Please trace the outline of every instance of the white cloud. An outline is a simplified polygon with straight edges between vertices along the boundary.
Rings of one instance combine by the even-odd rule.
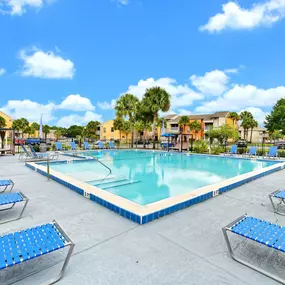
[[[101,102],[97,102],[98,107],[104,110],[111,110],[115,108],[116,101],[114,98],[110,103],[106,101]]]
[[[157,86],[163,88],[170,93],[172,97],[171,106],[174,109],[179,107],[183,107],[192,105],[193,101],[203,99],[204,97],[203,95],[192,90],[187,84],[183,85],[178,85],[175,79],[169,78],[160,78],[156,81],[153,77],[145,80],[140,80],[137,85],[133,85],[129,86],[128,90],[122,94],[130,93],[136,96],[140,99],[142,98],[146,90],[146,89]]]
[[[0,12],[4,13],[5,14],[17,15],[21,15],[26,12],[26,9],[29,8],[39,9],[43,7],[44,5],[55,1],[53,0],[0,0]]]
[[[18,119],[23,117],[32,122],[34,121],[38,122],[40,119],[41,114],[43,114],[44,122],[46,123],[54,119],[53,112],[54,111],[56,107],[54,103],[42,104],[27,99],[25,100],[9,100],[5,106],[1,108],[0,109],[3,112],[7,114],[13,118],[14,119]]]
[[[215,111],[222,110],[238,111],[244,108],[255,106],[256,107],[272,107],[276,102],[280,98],[284,97],[285,91],[285,86],[278,87],[269,89],[260,89],[255,86],[251,85],[241,85],[237,84],[234,86],[224,94],[215,100],[205,102],[200,106],[195,109],[196,112],[211,112]]]
[[[225,69],[224,72],[227,73],[238,73],[239,69],[238,71],[238,68],[233,68],[229,69]]]
[[[74,112],[85,111],[84,115],[82,116],[75,113],[62,117],[59,121],[58,126],[61,122],[65,126],[69,124],[76,124],[83,125],[88,122],[92,120],[100,120],[102,119],[101,115],[93,112],[95,109],[91,102],[88,98],[77,95],[69,95],[58,105],[54,103],[50,103],[44,104],[29,100],[30,99],[20,100],[9,100],[6,105],[0,108],[0,112],[1,111],[9,115],[14,119],[22,118],[23,117],[27,119],[31,122],[35,121],[39,122],[41,114],[43,115],[43,120],[45,124],[55,120],[60,116],[60,110],[70,110]]]
[[[58,107],[59,109],[63,109],[75,111],[91,111],[95,110],[95,108],[89,98],[83,97],[80,95],[79,94],[75,95],[71,94],[64,99]]]
[[[102,116],[99,114],[89,111],[88,111],[82,116],[81,116],[77,114],[73,114],[66,116],[65,116],[58,120],[57,125],[58,126],[64,127],[68,127],[72,125],[85,125],[90,121],[102,121]]]
[[[247,111],[251,113],[252,113],[252,114],[254,118],[259,124],[259,125],[263,125],[266,115],[270,114],[268,112],[264,112],[262,109],[254,107],[248,107],[246,108],[241,110],[240,112]]]
[[[126,5],[129,3],[129,0],[118,0],[119,4]]]
[[[246,9],[241,7],[235,2],[231,1],[223,5],[222,8],[223,12],[217,14],[209,19],[208,23],[200,28],[201,31],[217,32],[226,29],[252,29],[261,26],[269,26],[276,22],[282,20],[285,16],[285,0],[271,0],[262,3],[254,4],[250,9]]]
[[[218,70],[213,70],[215,71],[207,72],[204,76],[200,76],[192,75],[190,78],[191,81],[193,86],[194,86],[200,91],[205,94],[219,96],[217,95],[221,95],[227,88],[227,85],[229,81],[229,77],[227,76],[225,72]]]
[[[189,110],[185,109],[181,108],[183,109],[178,109],[177,112],[179,115],[190,115],[191,113]]]
[[[4,75],[6,72],[6,70],[4,68],[0,68],[0,76]]]
[[[54,79],[66,78],[69,79],[73,78],[75,71],[74,63],[71,60],[62,58],[61,56],[55,54],[51,51],[45,53],[44,51],[33,48],[31,51],[23,50],[20,51],[20,59],[23,60],[23,66],[21,71],[21,75],[27,77],[34,77]]]

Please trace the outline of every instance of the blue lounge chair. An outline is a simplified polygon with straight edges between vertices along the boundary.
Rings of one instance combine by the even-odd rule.
[[[109,144],[109,148],[111,149],[115,149],[115,146],[113,141],[110,141]]]
[[[228,249],[230,254],[232,258],[238,262],[247,266],[285,285],[285,280],[280,277],[261,269],[257,266],[250,263],[241,258],[236,255],[234,250],[231,244],[228,233],[231,233],[260,244],[267,248],[274,249],[280,252],[285,252],[285,227],[280,226],[275,224],[249,216],[245,215],[237,219],[222,229]]]
[[[104,144],[100,141],[99,140],[98,145],[99,149],[105,149],[105,148]]]
[[[237,154],[237,145],[232,145],[230,151],[227,153],[231,155]]]
[[[35,151],[32,145],[28,145],[32,153],[32,154],[35,159],[44,160],[48,159],[51,160],[57,160],[59,156],[57,153],[39,153]]]
[[[77,147],[76,143],[75,142],[71,142],[70,145],[71,146],[71,150],[76,151]]]
[[[27,263],[32,259],[35,259],[47,254],[69,247],[68,251],[61,270],[59,274],[43,284],[53,284],[62,278],[71,256],[74,246],[73,242],[58,224],[55,220],[52,223],[46,224],[31,228],[0,236],[1,243],[0,252],[0,272],[7,268],[14,267],[13,271],[17,269],[18,264]],[[32,263],[31,266],[36,266],[36,263]],[[22,267],[18,267],[21,273]],[[14,283],[17,280],[10,280]],[[41,258],[40,263],[44,262]]]
[[[4,221],[0,221],[0,224],[20,219],[24,211],[29,200],[23,193],[19,192],[14,192],[16,193],[9,193],[1,194],[0,197],[0,212],[8,210],[10,210],[18,203],[22,203],[23,205],[22,209],[19,215],[15,218],[10,219],[3,222]],[[1,257],[0,259],[0,264],[1,262]]]
[[[248,153],[245,153],[245,155],[252,156],[256,156],[257,154],[257,147],[253,146],[251,146]]]
[[[285,190],[277,190],[270,194],[269,193],[269,198],[273,207],[274,212],[280,215],[281,215],[285,216],[285,213],[283,209],[283,212],[279,210],[280,206],[282,205],[284,208],[285,210]],[[279,203],[275,205],[274,201],[277,200]]]
[[[265,157],[270,158],[277,158],[278,156],[278,150],[277,146],[272,146],[269,148],[269,152],[265,155]]]
[[[14,182],[11,180],[0,180],[0,189],[3,189],[0,192],[1,193],[5,192],[8,188],[9,187],[10,187],[10,191],[8,192],[11,192],[14,186]]]
[[[86,150],[90,150],[90,147],[88,142],[84,142],[84,149]]]
[[[63,150],[62,145],[60,142],[56,142],[55,145],[57,151],[62,151]]]

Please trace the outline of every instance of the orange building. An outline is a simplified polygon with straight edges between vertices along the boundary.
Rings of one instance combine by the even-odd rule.
[[[186,134],[193,135],[193,138],[197,140],[204,139],[205,137],[205,132],[211,128],[216,128],[220,127],[225,124],[238,127],[237,122],[236,122],[232,119],[228,117],[230,112],[226,111],[222,111],[224,112],[217,112],[213,114],[207,114],[189,115],[190,124],[191,123],[195,121],[199,122],[201,126],[201,130],[195,133],[192,129],[191,131],[189,126],[187,126],[183,129],[183,133]],[[178,124],[179,120],[181,116],[179,116],[175,114],[171,115],[168,115],[164,117],[167,122],[167,127],[165,128],[165,132],[169,133],[178,134],[180,133],[180,128]]]

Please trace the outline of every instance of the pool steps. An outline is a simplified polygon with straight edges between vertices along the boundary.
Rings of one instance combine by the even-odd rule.
[[[113,177],[114,178],[108,178],[102,181],[98,180],[88,181],[88,184],[90,184],[94,186],[96,186],[102,189],[107,189],[116,187],[123,186],[136,183],[138,183],[141,181],[124,178],[117,178],[117,179]]]

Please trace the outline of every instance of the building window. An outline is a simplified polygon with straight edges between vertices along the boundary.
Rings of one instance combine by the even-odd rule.
[[[106,132],[106,128],[104,126],[103,131],[105,134]]]
[[[125,137],[126,136],[122,136],[123,140]]]
[[[111,127],[111,132],[114,132],[114,127]]]

